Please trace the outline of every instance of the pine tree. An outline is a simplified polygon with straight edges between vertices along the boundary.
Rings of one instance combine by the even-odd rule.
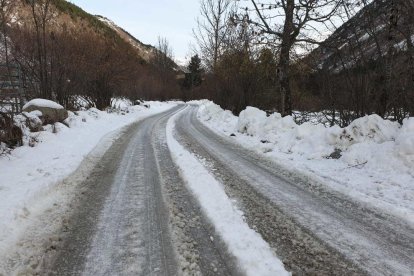
[[[192,57],[190,62],[187,68],[188,68],[189,72],[186,76],[184,85],[187,89],[191,89],[195,87],[200,86],[202,82],[202,73],[203,71],[201,67],[201,60],[198,55],[196,55]]]

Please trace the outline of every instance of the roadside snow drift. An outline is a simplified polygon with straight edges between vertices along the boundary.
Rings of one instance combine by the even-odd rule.
[[[231,203],[222,186],[204,167],[195,156],[184,149],[175,139],[173,135],[173,131],[175,124],[176,115],[169,120],[167,127],[167,141],[173,158],[181,170],[181,174],[192,192],[198,200],[206,216],[210,219],[218,234],[226,245],[229,251],[236,259],[242,271],[251,276],[259,275],[263,276],[270,275],[290,275],[284,268],[283,263],[275,256],[270,247],[261,237],[258,233],[253,230],[244,222],[240,211]],[[225,118],[228,114],[225,113],[220,115]]]
[[[25,146],[14,149],[9,156],[0,156],[0,275],[2,275],[2,257],[15,247],[16,243],[20,241],[25,230],[31,223],[36,222],[36,216],[43,213],[49,208],[58,209],[65,201],[69,202],[71,197],[70,191],[62,192],[62,183],[65,178],[75,171],[86,157],[90,158],[88,165],[94,161],[88,154],[94,151],[94,157],[100,158],[113,142],[121,134],[121,128],[126,126],[146,117],[172,108],[175,104],[150,102],[151,109],[139,106],[130,106],[122,112],[106,113],[93,108],[86,111],[81,111],[74,113],[70,112],[69,117],[63,124],[59,123],[45,126],[43,131],[37,132],[30,132],[28,128],[24,127],[25,139],[24,137]],[[34,111],[25,115],[36,124],[38,114]],[[52,220],[48,225],[44,225],[45,229],[54,224]]]
[[[248,107],[237,117],[222,109],[217,105],[208,101],[201,101],[198,113],[198,118],[213,130],[234,140],[246,147],[265,155],[280,165],[297,170],[304,174],[311,176],[330,187],[347,195],[398,216],[414,224],[414,118],[405,119],[402,125],[383,119],[377,115],[365,116],[354,121],[348,127],[342,128],[337,126],[327,127],[321,124],[305,123],[298,126],[291,116],[283,117],[277,113],[266,116],[265,112],[253,107]]]

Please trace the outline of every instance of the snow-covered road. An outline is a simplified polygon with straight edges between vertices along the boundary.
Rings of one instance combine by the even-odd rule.
[[[234,143],[230,139],[216,134],[197,120],[197,107],[191,107],[185,111],[177,121],[177,135],[187,148],[204,160],[206,165],[226,187],[226,191],[238,202],[250,226],[255,228],[276,250],[289,269],[298,272],[317,272],[332,275],[345,275],[353,271],[358,274],[366,272],[373,275],[412,275],[414,271],[414,231],[411,226],[398,219],[369,208],[333,191],[328,190],[309,179],[288,173],[274,164]]]
[[[182,270],[192,275],[203,274],[215,271],[219,276],[231,274],[233,264],[231,260],[227,261],[222,258],[222,250],[209,239],[214,233],[204,230],[208,227],[199,209],[190,195],[179,191],[183,184],[166,145],[166,126],[168,119],[182,107],[176,107],[169,111],[148,118],[130,128],[118,142],[111,147],[86,181],[81,186],[85,188],[73,214],[70,227],[53,265],[48,270],[63,275],[175,275]],[[187,226],[188,222],[193,222],[193,226]]]
[[[59,245],[51,267],[46,268],[50,272],[65,275],[241,275],[288,275],[281,262],[262,238],[245,224],[241,216],[232,205],[220,186],[207,192],[205,197],[194,195],[189,187],[195,183],[186,177],[186,168],[178,168],[172,158],[170,151],[177,154],[177,147],[168,147],[167,140],[167,123],[170,117],[185,106],[179,106],[166,112],[148,118],[133,126],[111,147],[86,180],[80,186],[84,188],[82,195],[75,205],[75,210],[67,227],[63,244]],[[209,215],[217,206],[218,197],[223,218],[218,225]],[[212,185],[207,172],[201,167],[195,172],[205,179]],[[240,230],[243,236],[236,234],[234,230]]]
[[[63,221],[62,227],[51,234],[52,230],[46,232],[45,243],[42,256],[18,255],[5,262],[19,263],[18,272],[23,274],[86,275],[276,275],[320,275],[414,275],[414,228],[400,219],[360,203],[305,176],[286,171],[266,158],[244,148],[227,137],[219,135],[197,119],[197,106],[181,104],[161,113],[153,115],[126,127],[101,157],[91,164],[87,176],[77,178],[72,175],[65,180],[71,187],[70,211],[59,212],[60,205],[54,204],[56,209],[39,215],[46,226],[50,220]],[[42,234],[42,223],[38,225],[35,232]],[[41,264],[33,265],[33,258],[38,258]]]

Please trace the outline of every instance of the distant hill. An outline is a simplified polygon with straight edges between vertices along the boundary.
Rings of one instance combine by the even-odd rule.
[[[149,61],[154,57],[155,53],[157,50],[154,46],[146,44],[143,43],[132,35],[127,31],[120,27],[111,20],[105,17],[100,15],[96,15],[95,17],[113,30],[124,40],[129,43],[136,49],[139,54],[144,60]]]
[[[65,0],[51,0],[52,10],[54,11],[53,20],[57,25],[62,26],[63,24],[68,28],[80,29],[85,28],[91,29],[100,34],[105,38],[125,41],[134,48],[138,56],[142,58],[145,62],[149,62],[154,56],[157,50],[154,46],[143,43],[128,32],[106,17],[99,15],[93,15],[88,13],[81,8]],[[19,5],[16,16],[15,24],[23,25],[30,17],[30,11],[28,6],[23,4],[24,3],[19,1],[15,3]]]
[[[380,57],[386,56],[391,49],[394,53],[407,50],[409,39],[414,43],[414,25],[412,17],[414,16],[405,10],[404,5],[406,0],[376,0],[360,10],[357,14],[339,28],[310,55],[313,65],[320,69],[325,69],[329,71],[338,71],[347,68],[351,68],[360,63],[365,63],[374,62]]]

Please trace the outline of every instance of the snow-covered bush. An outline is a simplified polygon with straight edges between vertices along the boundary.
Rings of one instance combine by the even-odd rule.
[[[100,115],[101,111],[96,108],[91,108],[87,110],[86,113],[89,117],[91,117],[95,119],[99,119],[100,117]]]
[[[22,140],[23,134],[21,128],[14,123],[13,117],[9,114],[4,113],[0,113],[0,143],[6,144],[7,145],[11,147],[19,146],[23,143]]]
[[[18,115],[25,117],[26,121],[26,125],[30,130],[32,132],[37,132],[43,130],[43,121],[41,120],[42,114],[42,112],[37,110],[36,111],[28,112],[23,112],[22,115]]]
[[[400,126],[397,122],[393,122],[383,119],[379,116],[375,114],[359,118],[353,121],[348,127],[344,128],[342,132],[338,138],[338,144],[345,146],[349,146],[356,143],[360,143],[370,141],[377,143],[383,143],[383,142],[395,140],[395,136],[397,135]]]
[[[6,144],[2,142],[0,142],[0,156],[10,154],[10,150],[11,152],[10,148],[8,148]]]

